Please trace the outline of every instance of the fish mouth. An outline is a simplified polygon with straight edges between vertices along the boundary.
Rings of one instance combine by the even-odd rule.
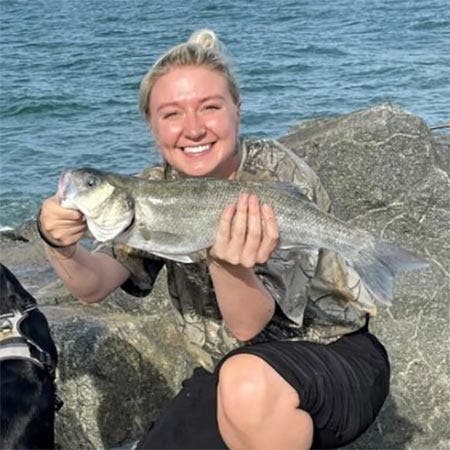
[[[71,170],[65,170],[61,175],[58,182],[58,187],[56,195],[60,201],[63,206],[67,207],[72,205],[72,201],[75,197],[77,193],[77,189],[72,179],[71,174]]]

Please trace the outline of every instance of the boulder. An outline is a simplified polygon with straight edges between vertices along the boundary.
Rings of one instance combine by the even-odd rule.
[[[375,424],[358,440],[347,448],[379,449],[384,448],[450,448],[450,373],[449,360],[450,338],[449,326],[450,282],[450,221],[449,142],[448,136],[434,134],[422,120],[396,106],[385,104],[335,118],[315,119],[300,123],[279,140],[304,159],[320,177],[332,201],[333,212],[337,217],[368,230],[379,236],[396,242],[425,256],[430,264],[427,270],[401,276],[396,285],[395,296],[391,307],[381,308],[378,316],[371,320],[371,329],[385,345],[389,353],[392,367],[391,393]]]
[[[37,235],[34,221],[30,221],[13,231],[3,233],[0,237],[0,251],[2,263],[6,265],[37,300],[40,309],[47,317],[59,354],[57,381],[58,396],[65,402],[56,417],[55,429],[57,446],[62,449],[94,449],[129,448],[142,435],[143,431],[158,415],[162,408],[178,391],[182,381],[192,373],[194,363],[183,345],[183,339],[174,325],[174,312],[170,303],[164,276],[159,277],[151,296],[135,299],[119,289],[100,304],[84,305],[75,299],[55,276],[45,257],[42,244]]]
[[[395,106],[382,105],[335,118],[313,119],[299,124],[280,140],[308,162],[321,178],[332,200],[335,215],[426,256],[431,264],[427,270],[405,275],[398,280],[392,306],[380,309],[378,316],[371,320],[371,328],[389,350],[392,368],[391,393],[375,423],[349,449],[449,448],[450,442],[450,392],[448,350],[450,239],[449,138],[433,133],[422,120]],[[54,275],[46,260],[32,220],[13,231],[0,234],[0,249],[2,260],[37,299],[41,309],[48,317],[60,356],[57,382],[59,394],[65,403],[57,418],[57,442],[60,448],[102,449],[115,447],[128,448],[138,438],[149,421],[156,418],[162,407],[179,388],[182,380],[191,374],[194,364],[174,326],[175,312],[169,302],[164,276],[160,276],[151,295],[144,298],[133,298],[118,290],[101,304],[84,306],[75,301]]]

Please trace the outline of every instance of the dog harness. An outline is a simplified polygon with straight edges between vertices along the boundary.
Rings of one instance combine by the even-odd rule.
[[[28,312],[37,308],[34,305],[27,308],[22,311],[14,310],[0,316],[0,361],[11,359],[20,359],[29,360],[43,369],[49,371],[52,376],[54,375],[55,367],[50,354],[42,349],[38,344],[28,337],[23,334],[20,327],[22,321],[28,317]]]

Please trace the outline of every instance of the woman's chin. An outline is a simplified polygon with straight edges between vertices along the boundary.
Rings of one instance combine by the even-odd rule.
[[[192,158],[187,164],[183,164],[182,171],[186,176],[197,177],[207,177],[212,176],[218,169],[217,165],[206,159],[201,160]]]

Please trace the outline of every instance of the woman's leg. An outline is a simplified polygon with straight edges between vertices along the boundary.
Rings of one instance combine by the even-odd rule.
[[[311,417],[307,412],[300,409],[301,401],[295,389],[286,381],[267,363],[259,357],[251,354],[237,354],[227,359],[220,368],[217,392],[217,417],[220,431],[223,439],[231,449],[256,449],[261,450],[272,449],[307,449],[311,447],[313,435],[313,423]]]

